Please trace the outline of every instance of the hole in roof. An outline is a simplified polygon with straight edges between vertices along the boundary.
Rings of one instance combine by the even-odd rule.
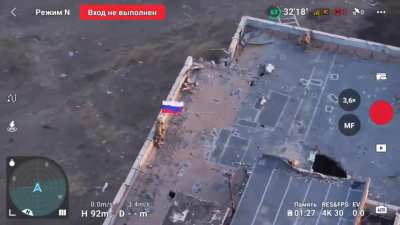
[[[331,176],[342,178],[346,178],[347,174],[345,170],[341,167],[339,163],[327,156],[321,154],[317,154],[313,165],[313,171],[316,172],[326,175]]]

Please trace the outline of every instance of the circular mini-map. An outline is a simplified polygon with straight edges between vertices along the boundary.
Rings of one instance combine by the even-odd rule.
[[[66,216],[66,202],[68,198],[68,184],[66,176],[60,166],[53,161],[45,158],[38,157],[24,158],[23,159],[19,158],[10,159],[10,162],[8,166],[8,191],[9,203],[15,211],[24,216],[34,217],[61,216]]]

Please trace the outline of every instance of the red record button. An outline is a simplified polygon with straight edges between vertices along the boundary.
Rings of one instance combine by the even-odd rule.
[[[389,124],[392,120],[394,116],[394,110],[391,104],[388,102],[384,100],[376,100],[371,106],[369,111],[369,115],[372,122],[373,122],[377,125],[385,125]]]

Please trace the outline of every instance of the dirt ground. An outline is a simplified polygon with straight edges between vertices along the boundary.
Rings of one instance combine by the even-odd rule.
[[[78,14],[79,4],[75,1],[50,0],[34,1],[10,1],[0,0],[0,98],[5,101],[0,105],[0,125],[5,128],[12,119],[16,121],[18,132],[11,135],[4,130],[0,138],[0,168],[5,168],[5,157],[12,155],[34,155],[45,156],[55,160],[64,168],[69,178],[71,192],[70,203],[72,212],[70,218],[56,224],[100,224],[102,219],[80,221],[80,211],[89,207],[90,201],[111,201],[125,177],[139,150],[158,112],[160,103],[167,94],[187,55],[209,59],[214,57],[212,49],[227,48],[242,14],[266,19],[265,9],[277,1],[256,0],[246,1],[236,0],[204,1],[184,0],[160,1],[165,3],[168,11],[167,20],[160,22],[86,22],[79,21]],[[398,13],[392,16],[381,16],[313,18],[303,17],[298,19],[303,26],[348,36],[354,36],[399,45],[400,35],[397,22],[400,14],[400,4],[392,0],[371,9],[369,1],[353,0],[318,1],[300,0],[296,1],[280,0],[280,4],[289,7],[344,7],[351,8],[357,6],[373,11],[381,7]],[[34,17],[34,8],[70,8],[74,11],[72,17]],[[0,196],[5,196],[5,171],[0,169]],[[18,94],[18,101],[14,104],[6,104],[5,99],[10,92]],[[0,224],[12,225],[27,224],[22,221],[1,219]],[[30,225],[41,225],[54,224],[54,220],[46,221],[29,221]],[[0,218],[5,218],[5,204],[0,204]],[[103,193],[99,190],[107,181],[109,188]],[[113,1],[113,3],[131,3],[144,2],[140,1]],[[16,6],[17,17],[11,16],[10,10]]]

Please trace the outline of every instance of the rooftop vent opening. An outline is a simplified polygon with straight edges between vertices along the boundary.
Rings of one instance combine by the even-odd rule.
[[[317,154],[313,165],[313,171],[316,172],[320,173],[325,175],[338,177],[341,178],[346,178],[347,176],[346,171],[341,167],[339,163],[332,159],[327,156],[321,154]]]

